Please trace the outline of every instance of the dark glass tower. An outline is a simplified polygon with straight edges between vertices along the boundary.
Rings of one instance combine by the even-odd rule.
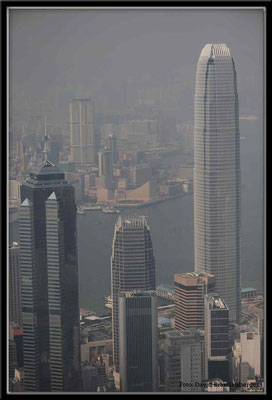
[[[112,250],[111,263],[111,290],[113,302],[112,314],[113,332],[113,350],[115,371],[119,374],[119,314],[118,301],[119,291],[140,290],[155,290],[155,262],[150,232],[150,229],[144,216],[128,216],[119,218],[115,226]]]
[[[120,374],[121,390],[124,392],[152,392],[157,391],[158,369],[158,332],[157,297],[156,291],[130,291],[119,293],[119,331],[120,353]]]
[[[22,202],[19,214],[19,220],[21,255],[21,287],[24,345],[25,391],[77,391],[81,389],[80,378],[80,350],[79,305],[77,247],[76,210],[74,189],[64,178],[64,174],[46,159],[43,165],[32,172],[21,188],[21,198]]]
[[[204,315],[205,327],[204,325],[205,333],[205,379],[214,379],[218,378],[223,380],[225,382],[229,382],[229,356],[230,352],[229,329],[229,310],[223,298],[220,297],[216,294],[212,293],[205,295],[205,304]]]

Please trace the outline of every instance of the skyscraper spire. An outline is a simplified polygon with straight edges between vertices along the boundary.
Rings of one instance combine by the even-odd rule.
[[[48,160],[49,146],[49,136],[47,135],[46,128],[46,114],[44,117],[44,147],[43,151],[44,155],[44,160],[47,164]]]
[[[47,136],[46,123],[46,115],[44,115],[44,126],[45,130],[44,139],[44,148],[43,152],[45,155],[45,162],[49,161],[48,160],[49,145],[48,147],[49,140],[49,137]]]

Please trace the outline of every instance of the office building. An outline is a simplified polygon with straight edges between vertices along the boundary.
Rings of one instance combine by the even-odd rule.
[[[204,331],[193,328],[191,329],[178,331],[176,330],[165,332],[165,391],[170,392],[201,392],[201,383],[204,379]]]
[[[185,330],[191,328],[204,328],[204,295],[212,291],[213,293],[215,290],[215,278],[213,275],[203,272],[204,273],[199,273],[190,272],[190,273],[174,274],[175,308],[175,328],[178,329]]]
[[[41,392],[46,391],[78,391],[80,387],[80,345],[78,277],[76,211],[74,189],[64,178],[64,174],[46,159],[44,163],[30,174],[29,178],[22,184],[21,191],[22,203],[19,210],[19,222],[21,265],[21,287],[23,330],[24,360],[24,377],[25,391]]]
[[[151,290],[155,290],[155,262],[151,237],[150,229],[144,216],[131,216],[119,217],[115,226],[112,249],[111,262],[111,292],[113,305],[112,310],[113,336],[113,352],[115,372],[119,373],[119,316],[118,301],[119,291],[140,290],[146,291]]]
[[[146,182],[152,179],[152,170],[149,166],[148,164],[138,164],[130,168],[131,182],[135,185],[142,185]]]
[[[228,386],[228,382],[224,382],[220,379],[217,379],[207,382],[207,387],[205,388],[205,392],[228,392],[230,391],[230,387]]]
[[[11,383],[15,376],[15,371],[17,367],[17,360],[16,349],[16,345],[14,341],[10,339],[9,340],[9,345],[8,343],[9,349],[9,371],[8,375],[9,381],[9,388]]]
[[[225,44],[207,44],[202,50],[198,63],[196,76],[195,99],[194,148],[194,235],[195,257],[195,272],[205,271],[216,276],[216,292],[224,298],[228,307],[230,320],[239,322],[241,310],[240,257],[240,226],[241,222],[240,145],[238,98],[235,65],[229,49]]]
[[[96,183],[97,187],[103,188],[110,189],[112,188],[113,178],[113,163],[112,154],[111,150],[109,150],[105,148],[103,151],[99,151],[98,154],[98,170],[99,178],[96,179]]]
[[[73,99],[70,105],[70,135],[71,157],[71,161],[77,164],[96,164],[97,160],[97,153],[98,147],[97,139],[94,128],[94,102],[90,99]]]
[[[110,136],[109,134],[108,140],[109,144],[109,148],[112,154],[112,161],[114,165],[119,159],[119,156],[117,148],[117,138],[115,134],[111,134]]]
[[[23,355],[23,331],[22,329],[17,327],[12,321],[9,325],[9,339],[15,343],[16,351],[16,357],[17,365],[18,369],[23,368],[24,364]]]
[[[121,392],[152,392],[157,391],[158,371],[158,326],[157,303],[157,296],[155,291],[130,291],[126,292],[119,292],[119,324],[120,374]]]
[[[213,380],[214,379],[221,379],[225,382],[229,382],[229,368],[230,370],[229,361],[230,352],[229,331],[229,310],[224,300],[216,294],[211,293],[204,296],[204,319],[205,341],[205,379]]]
[[[235,340],[233,348],[234,361],[235,367],[235,374],[240,382],[246,383],[248,379],[252,379],[256,376],[260,377],[261,373],[261,338],[260,333],[254,330],[243,332],[240,333],[240,339]]]
[[[255,331],[250,331],[252,332],[241,332],[240,334],[241,350],[241,361],[249,363],[249,364],[254,370],[254,375],[260,376],[261,368],[260,364],[261,358],[261,337],[259,333]]]
[[[82,391],[85,392],[96,392],[101,391],[101,392],[105,391],[106,378],[105,369],[105,365],[102,359],[101,358],[96,362],[90,362],[86,361],[82,363],[81,371],[82,377]]]
[[[9,248],[9,323],[13,323],[19,327],[23,326],[22,325],[21,299],[21,293],[20,270],[20,247],[17,242],[13,242],[13,243]]]

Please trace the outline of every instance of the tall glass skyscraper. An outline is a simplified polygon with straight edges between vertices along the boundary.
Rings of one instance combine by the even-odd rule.
[[[113,334],[113,350],[115,371],[119,374],[119,318],[118,297],[120,291],[141,290],[146,291],[155,290],[155,261],[153,253],[153,249],[150,232],[150,229],[144,216],[125,216],[119,217],[115,227],[112,249],[111,262],[111,290],[113,303],[112,312]]]
[[[235,65],[229,49],[225,44],[207,44],[202,50],[198,63],[196,77],[195,100],[194,147],[194,233],[195,255],[195,272],[206,271],[216,277],[216,289],[219,295],[224,298],[227,304],[231,321],[239,321],[241,308],[240,267],[240,201],[240,144],[239,121],[238,98]]]
[[[42,165],[31,173],[29,178],[21,185],[21,198],[22,202],[19,212],[19,222],[21,261],[21,288],[23,331],[24,363],[24,379],[25,391],[80,391],[80,341],[77,245],[76,210],[74,189],[64,178],[64,173],[59,170],[47,160]]]
[[[126,392],[152,392],[157,391],[158,369],[158,327],[157,296],[156,291],[145,291],[135,290],[137,291],[119,292],[119,323],[120,373],[121,391]]]
[[[204,296],[204,318],[205,324],[204,328],[205,332],[205,379],[214,379],[218,378],[223,380],[223,382],[229,382],[229,372],[230,368],[229,361],[230,350],[229,329],[229,310],[224,300],[215,293],[211,293]]]

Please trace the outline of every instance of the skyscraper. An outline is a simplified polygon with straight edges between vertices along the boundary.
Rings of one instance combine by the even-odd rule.
[[[119,292],[119,326],[120,360],[120,373],[121,391],[126,392],[152,392],[157,391],[158,369],[158,333],[157,298],[156,291],[137,291]]]
[[[117,138],[115,134],[110,134],[108,138],[109,144],[109,148],[112,154],[112,159],[114,164],[115,163],[117,162],[119,157],[118,158],[117,143]]]
[[[112,152],[106,148],[103,150],[98,152],[98,170],[101,187],[106,188],[112,188],[113,172],[113,165]]]
[[[199,274],[192,272],[189,273],[175,274],[174,278],[175,302],[175,328],[178,329],[185,330],[191,328],[204,328],[204,295],[211,291],[215,292],[215,277],[212,275],[204,272]]]
[[[96,164],[97,160],[97,140],[94,128],[94,102],[90,99],[73,99],[70,105],[70,135],[71,157],[73,162],[80,164]]]
[[[196,77],[195,100],[194,153],[194,233],[195,255],[195,272],[205,271],[216,276],[216,289],[219,295],[223,297],[229,309],[231,321],[239,321],[241,308],[240,265],[240,144],[238,98],[235,66],[228,47],[224,44],[207,44],[202,50],[198,63]]]
[[[20,270],[20,247],[17,242],[13,242],[13,246],[9,246],[9,323],[13,322],[15,324],[19,327],[23,326],[22,325],[21,300],[21,293]]]
[[[77,249],[76,211],[74,195],[74,189],[64,178],[64,173],[46,160],[43,164],[31,173],[29,178],[21,186],[21,198],[22,202],[19,212],[19,222],[21,257],[21,287],[23,327],[25,391],[76,391],[80,389],[80,342]]]
[[[119,291],[140,290],[146,291],[151,290],[155,290],[155,262],[150,232],[150,229],[144,216],[125,216],[119,217],[115,226],[111,259],[111,291],[113,302],[112,312],[113,334],[113,350],[115,371],[119,374],[119,316],[118,301]]]
[[[205,328],[204,326],[205,334],[205,379],[213,379],[220,378],[225,382],[229,382],[229,357],[230,353],[229,330],[229,310],[224,300],[216,294],[209,294],[205,295],[205,309],[204,314]]]
[[[193,328],[186,330],[177,330],[165,332],[165,391],[170,392],[197,392],[201,391],[201,383],[204,379],[204,332],[198,329]]]

